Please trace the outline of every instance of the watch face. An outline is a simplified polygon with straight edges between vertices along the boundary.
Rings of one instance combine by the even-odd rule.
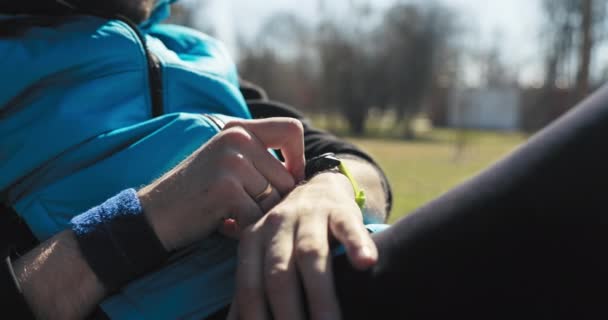
[[[327,153],[311,159],[307,162],[305,170],[305,174],[307,179],[316,173],[332,169],[338,167],[341,163],[339,159],[332,153]]]

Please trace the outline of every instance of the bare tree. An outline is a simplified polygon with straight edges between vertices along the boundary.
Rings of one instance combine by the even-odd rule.
[[[369,32],[363,28],[364,22],[372,11],[365,1],[357,3],[351,1],[347,20],[337,20],[327,17],[319,25],[317,35],[317,46],[320,65],[319,80],[324,107],[325,111],[336,111],[343,115],[353,133],[359,135],[364,133],[369,109],[374,105],[373,96],[374,89],[378,84],[373,83],[374,79],[372,74],[374,66],[369,48],[373,46]]]
[[[593,22],[593,17],[592,10],[594,1],[590,0],[581,0],[580,10],[581,20],[580,27],[581,41],[579,57],[579,65],[576,82],[576,93],[578,99],[585,97],[589,92],[589,71],[591,60],[591,54],[593,46],[593,32],[592,28]]]
[[[347,121],[354,134],[364,134],[369,111],[373,107],[396,110],[399,118],[409,125],[410,120],[423,108],[424,102],[433,90],[444,89],[454,78],[455,53],[447,44],[454,31],[451,13],[442,7],[434,5],[414,5],[396,4],[385,12],[378,12],[381,22],[371,23],[376,12],[366,1],[351,2],[350,10],[343,20],[327,15],[315,30],[292,14],[283,13],[272,16],[260,30],[259,35],[252,41],[242,42],[240,67],[241,73],[247,78],[264,86],[276,98],[316,111],[340,113]],[[405,137],[413,137],[412,130],[406,130]],[[321,0],[319,7],[324,9],[324,4]]]
[[[576,82],[576,94],[578,99],[582,99],[590,93],[591,89],[590,69],[592,61],[592,57],[595,47],[604,40],[605,32],[602,31],[606,27],[605,22],[606,18],[607,2],[604,0],[581,0],[580,9],[580,34],[579,57],[579,64]]]
[[[543,9],[546,19],[542,38],[546,40],[547,59],[545,84],[548,88],[556,86],[558,81],[565,84],[574,86],[576,90],[575,98],[580,99],[590,92],[590,66],[593,59],[593,52],[599,42],[603,40],[604,21],[606,16],[606,0],[543,0]],[[576,60],[576,74],[570,71],[575,68],[571,63]]]
[[[294,14],[286,12],[278,12],[267,19],[255,37],[249,40],[241,38],[239,42],[240,59],[239,64],[240,73],[243,77],[264,87],[274,99],[295,105],[306,110],[313,110],[318,104],[318,65],[311,26]]]
[[[605,31],[606,0],[543,0],[542,7],[545,16],[543,32],[541,36],[542,40],[545,44],[545,82],[542,90],[526,112],[526,117],[524,121],[528,130],[538,130],[565,112],[571,106],[588,95],[594,86],[591,71],[591,66],[595,50],[600,42],[604,40]]]
[[[545,86],[549,88],[556,86],[559,78],[568,79],[568,74],[567,70],[569,59],[573,51],[576,26],[576,20],[577,4],[579,0],[543,0],[543,11],[545,12],[546,20],[542,37],[546,43],[547,60]]]
[[[443,74],[444,81],[447,74],[448,61],[439,59],[450,57],[449,39],[453,36],[456,29],[453,14],[443,7],[436,5],[419,6],[410,4],[396,4],[387,11],[384,21],[377,33],[382,42],[379,48],[377,63],[378,67],[383,70],[385,88],[383,100],[396,110],[398,119],[406,124],[405,138],[414,138],[414,133],[410,124],[413,117],[423,109],[423,101],[437,85],[436,81],[440,80],[439,74]]]

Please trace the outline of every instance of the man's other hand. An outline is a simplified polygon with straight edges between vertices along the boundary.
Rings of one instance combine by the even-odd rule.
[[[350,260],[356,268],[363,270],[376,263],[378,254],[375,245],[363,224],[361,210],[355,202],[352,186],[346,177],[340,173],[320,173],[305,184],[299,186],[259,221],[244,231],[240,243],[236,294],[229,315],[229,320],[270,319],[340,319],[340,310],[335,292],[332,271],[330,242],[336,240],[343,245]]]
[[[256,222],[294,188],[295,184],[303,177],[305,161],[302,124],[297,120],[289,118],[271,118],[262,120],[245,120],[228,123],[222,132],[200,148],[175,168],[153,183],[138,192],[145,213],[156,233],[166,249],[170,251],[184,247],[211,234],[227,219],[232,219],[244,227]],[[268,152],[269,148],[280,149],[286,160],[285,165]],[[256,199],[261,193],[265,193],[263,199]]]

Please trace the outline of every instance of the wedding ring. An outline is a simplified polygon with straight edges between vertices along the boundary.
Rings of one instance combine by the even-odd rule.
[[[264,200],[265,199],[272,193],[273,189],[271,184],[269,182],[267,186],[261,193],[254,197],[254,200],[258,203]]]

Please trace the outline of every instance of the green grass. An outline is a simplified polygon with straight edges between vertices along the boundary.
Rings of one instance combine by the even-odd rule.
[[[346,138],[373,155],[385,171],[390,181],[394,194],[394,203],[390,221],[391,223],[445,192],[476,174],[513,150],[526,139],[525,135],[510,133],[469,132],[449,130],[433,130],[421,135],[418,140],[410,142],[394,139],[362,138]]]

